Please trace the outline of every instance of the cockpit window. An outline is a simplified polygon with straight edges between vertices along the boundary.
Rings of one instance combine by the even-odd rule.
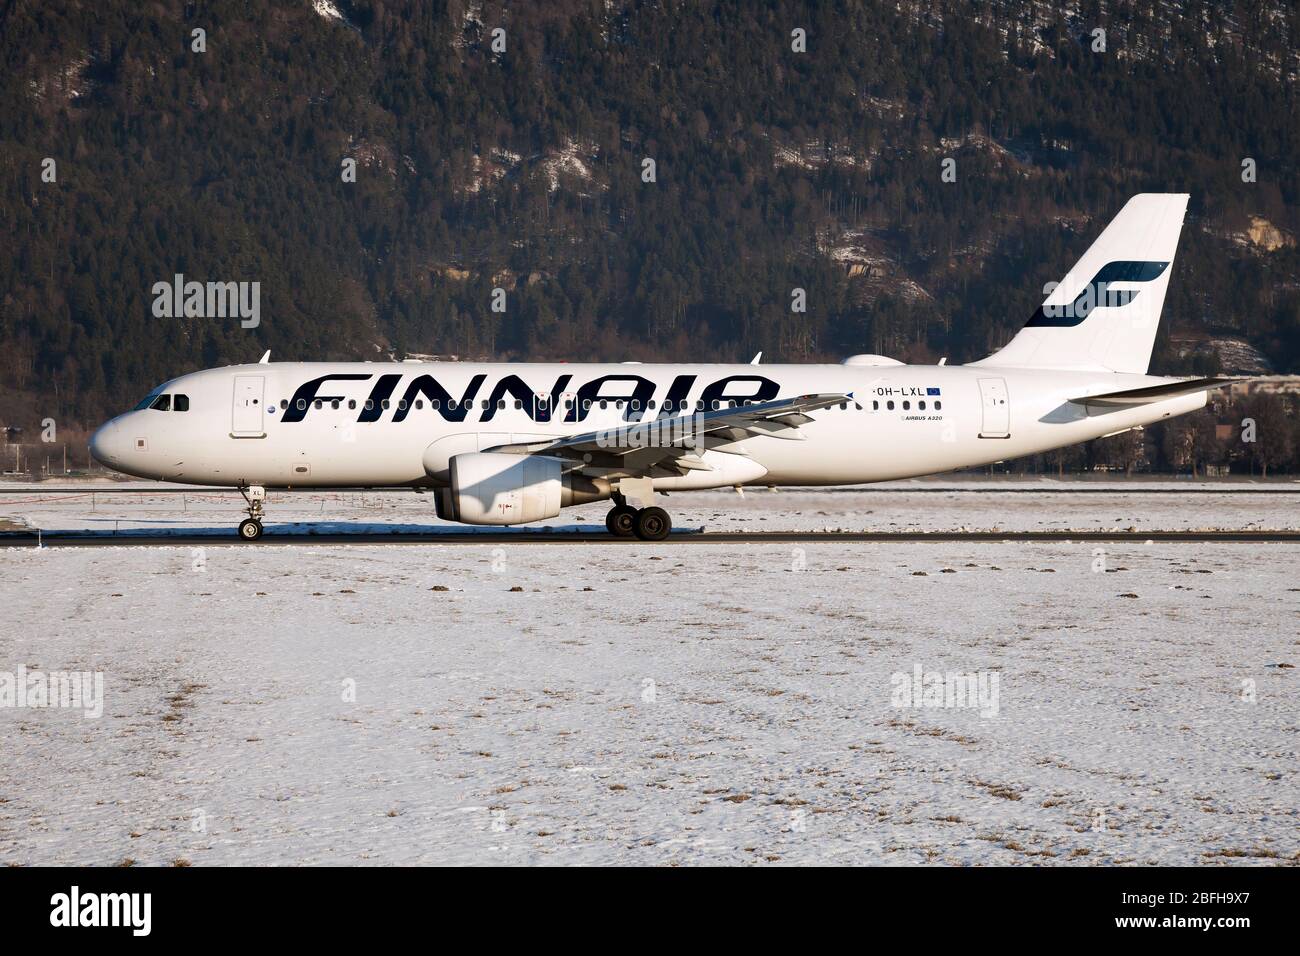
[[[164,411],[169,411],[171,407],[171,396],[167,394],[158,395],[149,407],[150,409]]]
[[[159,392],[155,390],[146,395],[137,405],[133,407],[133,411],[143,410],[151,407],[154,402],[159,396]]]
[[[187,395],[183,394],[178,394],[174,396],[173,410],[179,412],[185,412],[189,410],[189,399]]]

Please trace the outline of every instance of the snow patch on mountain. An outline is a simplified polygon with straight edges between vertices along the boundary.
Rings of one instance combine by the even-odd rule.
[[[346,20],[342,13],[336,5],[328,0],[312,0],[313,8],[317,14],[326,19],[342,21]]]
[[[785,167],[791,167],[806,171],[812,171],[830,165],[848,169],[859,169],[869,172],[872,166],[872,155],[858,155],[847,145],[818,140],[814,140],[799,146],[792,146],[778,143],[773,145],[773,166],[778,169]]]
[[[592,166],[600,149],[594,144],[569,139],[561,149],[549,151],[540,164],[543,173],[547,178],[549,189],[552,193],[559,188],[562,176],[570,176],[590,183],[593,179]]]

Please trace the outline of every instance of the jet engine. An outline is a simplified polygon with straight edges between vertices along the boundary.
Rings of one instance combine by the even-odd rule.
[[[450,486],[436,491],[436,509],[439,517],[463,523],[485,525],[515,525],[556,517],[562,507],[610,498],[612,490],[607,481],[574,474],[563,474],[559,459],[490,452],[468,452],[450,457]]]

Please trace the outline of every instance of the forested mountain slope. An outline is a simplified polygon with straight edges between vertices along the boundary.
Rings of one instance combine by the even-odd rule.
[[[1300,17],[1288,2],[1012,2],[714,3],[549,0],[534,4],[380,2],[376,0],[0,0],[0,421],[51,415],[87,423],[123,407],[163,378],[199,367],[254,360],[268,347],[282,360],[426,354],[508,358],[629,359],[814,360],[873,350],[911,360],[972,360],[1003,344],[1132,192],[1191,191],[1192,204],[1153,369],[1169,373],[1214,369],[1216,340],[1259,354],[1278,371],[1300,370],[1300,268],[1297,160]],[[197,281],[260,281],[261,325],[245,330],[235,318],[155,318],[153,285],[179,274]],[[942,159],[956,159],[956,183],[940,181]],[[794,288],[806,289],[807,312],[791,311]],[[492,312],[492,289],[506,289],[506,312]],[[794,29],[806,31],[806,53],[791,49]],[[1106,51],[1093,51],[1095,28],[1106,30]],[[356,160],[356,182],[343,181],[345,159]],[[1244,160],[1254,160],[1255,182],[1243,182]],[[504,52],[491,49],[496,28],[504,28]]]

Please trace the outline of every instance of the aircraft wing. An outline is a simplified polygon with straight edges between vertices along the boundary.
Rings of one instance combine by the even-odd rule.
[[[1146,404],[1188,394],[1220,387],[1232,383],[1236,379],[1226,378],[1200,378],[1178,380],[1139,388],[1086,396],[1070,399],[1072,403],[1098,407],[1113,408]]]
[[[799,427],[814,420],[808,413],[854,400],[851,393],[819,393],[713,410],[687,412],[676,416],[622,424],[547,441],[496,446],[490,451],[563,458],[573,463],[571,470],[586,468],[607,472],[647,474],[662,468],[661,474],[681,474],[691,470],[712,470],[698,456],[702,451],[758,436],[789,440],[805,440]]]

